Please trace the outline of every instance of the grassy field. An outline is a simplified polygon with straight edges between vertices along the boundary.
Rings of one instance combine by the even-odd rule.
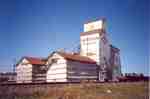
[[[149,99],[148,94],[148,82],[133,82],[131,83],[108,83],[102,84],[86,83],[82,83],[78,85],[69,85],[61,87],[56,87],[58,86],[51,88],[47,88],[47,90],[43,90],[39,89],[40,90],[31,91],[34,93],[30,94],[20,94],[16,93],[11,96],[12,97],[11,99]],[[10,99],[10,95],[9,96],[1,97],[0,99],[7,99],[7,97]]]

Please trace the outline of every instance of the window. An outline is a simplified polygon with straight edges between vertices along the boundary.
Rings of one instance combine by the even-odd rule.
[[[58,59],[54,58],[56,59],[52,59],[51,62],[53,63],[57,63]]]
[[[79,74],[84,75],[89,74],[86,72],[82,72]]]
[[[69,74],[74,74],[76,72],[72,71],[68,71]]]
[[[46,70],[46,66],[40,66],[41,71],[42,70]]]

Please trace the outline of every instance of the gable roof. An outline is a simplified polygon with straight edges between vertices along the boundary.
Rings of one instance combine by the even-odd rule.
[[[88,57],[79,55],[78,54],[74,54],[63,52],[57,52],[59,55],[63,57],[67,60],[78,61],[79,62],[93,64],[97,64],[95,63],[97,62],[92,59]]]
[[[45,59],[34,57],[24,56],[26,57],[22,57],[18,63],[15,65],[18,65],[23,59],[27,59],[28,60],[30,64],[35,65],[45,65],[46,62]]]
[[[44,59],[35,57],[25,57],[31,64],[38,65],[45,65],[45,63]]]

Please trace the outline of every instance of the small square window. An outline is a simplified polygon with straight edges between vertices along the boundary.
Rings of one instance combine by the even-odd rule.
[[[79,74],[84,75],[89,74],[86,72],[82,72]]]
[[[52,59],[52,61],[51,59],[52,63],[57,63],[57,59]]]

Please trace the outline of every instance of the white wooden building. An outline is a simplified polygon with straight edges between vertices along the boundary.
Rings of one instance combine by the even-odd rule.
[[[46,78],[46,71],[45,60],[39,59],[41,58],[29,57],[23,57],[23,59],[22,57],[16,65],[17,81],[17,83],[23,83],[38,82],[45,82]]]
[[[47,79],[47,82],[69,82],[73,81],[73,82],[77,81],[86,80],[97,80],[98,77],[97,72],[97,66],[95,61],[87,57],[76,54],[74,54],[63,52],[55,52],[51,54],[48,59],[47,63],[48,67],[47,76],[46,75]]]

